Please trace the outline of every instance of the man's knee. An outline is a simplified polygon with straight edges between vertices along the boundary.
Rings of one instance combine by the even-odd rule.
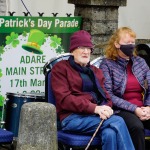
[[[104,142],[108,141],[106,142],[111,141],[115,139],[116,139],[116,132],[110,128],[107,128],[103,130],[102,133],[102,140],[103,142],[106,141]]]
[[[125,122],[123,118],[119,116],[115,115],[113,115],[110,119],[111,123],[119,125],[120,123],[120,125],[125,124]]]

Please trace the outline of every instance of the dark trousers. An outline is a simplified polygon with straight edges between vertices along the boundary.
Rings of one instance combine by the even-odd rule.
[[[135,114],[131,112],[125,111],[121,110],[123,111],[121,111],[115,115],[121,116],[124,120],[127,126],[132,139],[133,143],[135,147],[135,150],[145,150],[145,137],[144,128],[149,129],[150,129],[150,120],[145,121],[141,121]]]

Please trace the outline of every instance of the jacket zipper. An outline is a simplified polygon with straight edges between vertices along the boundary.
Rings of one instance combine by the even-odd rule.
[[[126,64],[125,71],[125,78],[123,86],[121,93],[121,95],[122,97],[125,91],[127,79],[127,74],[126,70],[127,66]]]
[[[140,81],[138,79],[135,75],[133,69],[133,65],[131,71],[132,69],[132,72],[140,85],[144,90],[143,102],[144,104],[145,95],[146,91],[145,87],[141,85]],[[134,65],[134,61],[133,59],[133,63]]]

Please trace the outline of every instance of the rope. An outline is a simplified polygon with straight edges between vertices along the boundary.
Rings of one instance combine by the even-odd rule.
[[[27,11],[27,13],[28,11],[31,17],[32,15],[31,14],[24,3],[23,0],[21,0],[22,3]]]

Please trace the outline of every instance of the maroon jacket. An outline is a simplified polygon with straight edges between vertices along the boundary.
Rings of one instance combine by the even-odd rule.
[[[54,66],[51,73],[51,78],[52,88],[56,101],[56,107],[58,115],[61,121],[66,117],[72,113],[93,114],[94,114],[94,111],[97,104],[96,105],[95,101],[90,93],[84,92],[82,92],[82,79],[77,71],[71,67],[68,60],[63,60],[54,65]],[[91,67],[99,81],[101,86],[104,90],[106,94],[106,97],[108,101],[108,105],[112,107],[112,103],[108,94],[104,88],[104,77],[102,71],[94,66],[91,66]]]

